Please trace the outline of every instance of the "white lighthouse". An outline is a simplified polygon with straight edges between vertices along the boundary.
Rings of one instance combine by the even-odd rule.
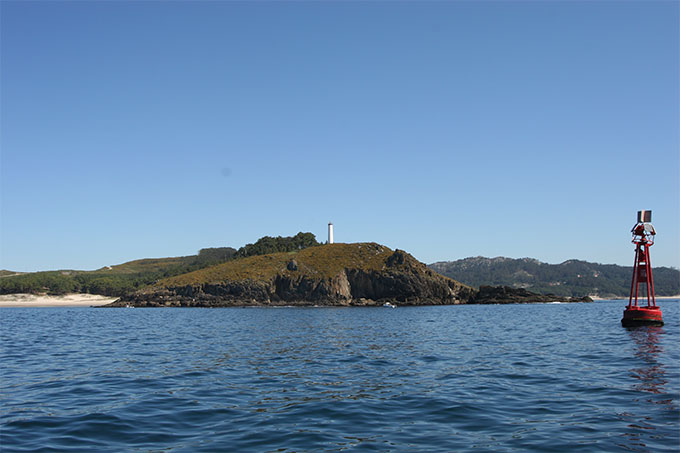
[[[333,229],[333,225],[330,221],[328,224],[328,242],[329,244],[333,244],[334,242]]]

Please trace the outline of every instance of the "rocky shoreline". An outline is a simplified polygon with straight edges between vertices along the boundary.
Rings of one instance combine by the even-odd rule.
[[[562,297],[549,294],[548,295],[537,294],[521,288],[514,288],[506,286],[481,286],[474,296],[468,303],[473,304],[505,304],[542,303],[559,302],[566,303],[593,302],[593,299],[588,296],[580,297]]]

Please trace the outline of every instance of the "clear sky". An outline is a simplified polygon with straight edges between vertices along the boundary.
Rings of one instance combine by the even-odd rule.
[[[138,258],[189,255],[204,247],[241,246],[262,237],[309,231],[325,241],[328,221],[334,221],[336,242],[373,241],[408,251],[425,263],[475,256],[532,257],[552,264],[574,259],[631,266],[634,258],[630,232],[639,209],[651,209],[658,234],[651,264],[680,267],[679,1],[498,2],[85,2],[1,2],[1,253],[0,268],[24,271],[71,268],[93,269]]]

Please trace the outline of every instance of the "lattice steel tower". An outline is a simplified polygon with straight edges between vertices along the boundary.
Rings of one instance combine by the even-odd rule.
[[[629,301],[621,321],[624,327],[632,327],[642,325],[663,325],[662,313],[660,308],[656,305],[652,269],[650,259],[649,247],[654,243],[655,230],[651,223],[651,210],[638,211],[638,220],[632,230],[633,238],[632,242],[636,245],[635,250],[635,256]],[[647,307],[638,306],[638,300],[642,301],[646,297]],[[644,291],[640,297],[640,290]]]

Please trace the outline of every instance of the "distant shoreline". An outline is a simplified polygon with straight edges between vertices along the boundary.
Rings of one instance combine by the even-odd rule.
[[[98,295],[75,293],[57,296],[47,295],[25,294],[16,294],[0,295],[0,307],[79,307],[100,306],[108,304],[118,299],[117,297],[110,297]]]
[[[102,306],[113,302],[119,299],[118,297],[110,297],[97,295],[78,293],[72,293],[58,296],[50,295],[41,295],[20,293],[16,294],[0,295],[0,308],[5,307],[79,307]],[[628,297],[622,298],[603,298],[590,296],[594,302],[606,300],[614,300],[627,301]],[[680,295],[675,296],[659,296],[655,298],[658,301],[680,299]]]
[[[595,302],[602,300],[628,300],[628,296],[623,297],[609,298],[605,298],[594,296],[590,296],[593,300]],[[677,296],[657,296],[656,295],[655,300],[669,300],[680,299],[680,295],[675,295]],[[638,304],[642,298],[643,297],[638,297]],[[646,301],[646,296],[644,298]]]

